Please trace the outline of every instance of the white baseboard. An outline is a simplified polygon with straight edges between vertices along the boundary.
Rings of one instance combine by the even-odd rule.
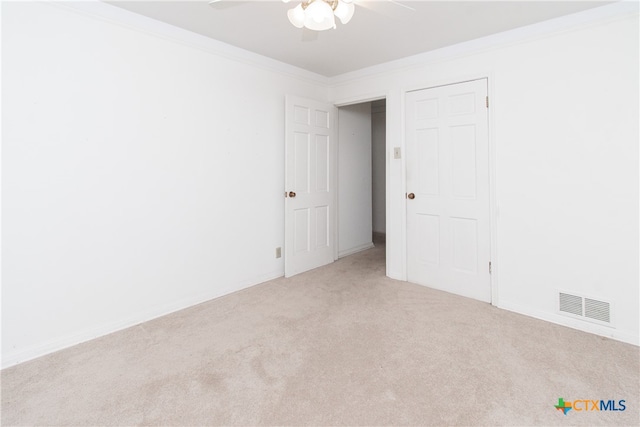
[[[640,346],[640,337],[632,333],[619,330],[563,316],[559,314],[542,311],[507,302],[500,301],[496,307],[545,321],[585,332],[609,338],[637,346]]]
[[[349,249],[343,250],[338,252],[338,258],[340,258],[354,254],[374,247],[374,246],[373,242],[368,242],[368,243],[354,247]]]
[[[219,288],[214,291],[189,297],[136,314],[126,319],[101,325],[97,327],[89,328],[76,333],[51,340],[13,352],[9,351],[2,358],[0,365],[2,369],[47,355],[121,330],[200,304],[283,276],[283,271],[278,270],[251,278],[239,281],[232,285]]]

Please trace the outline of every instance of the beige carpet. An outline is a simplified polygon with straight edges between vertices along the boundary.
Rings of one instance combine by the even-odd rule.
[[[291,279],[279,279],[2,371],[2,425],[461,425],[639,425],[639,348],[497,309],[490,305],[384,277],[383,249],[377,247]],[[571,411],[566,415],[554,408],[561,396],[566,400],[625,399],[626,411]]]

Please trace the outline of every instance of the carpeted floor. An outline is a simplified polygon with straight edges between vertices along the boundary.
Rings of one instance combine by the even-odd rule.
[[[494,308],[487,304],[384,277],[384,248],[378,247],[290,279],[277,279],[2,371],[2,425],[498,425],[640,425],[639,348]],[[566,415],[554,408],[561,396],[566,400],[625,399],[626,411],[569,411]]]

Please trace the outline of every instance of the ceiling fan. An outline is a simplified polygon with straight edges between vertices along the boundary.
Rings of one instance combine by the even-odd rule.
[[[361,3],[361,0],[296,0],[300,2],[293,8],[288,10],[287,15],[291,24],[298,28],[302,28],[317,31],[321,31],[336,28],[335,17],[343,24],[347,24],[354,15],[356,3]],[[216,7],[222,4],[230,4],[233,0],[210,0],[209,5]],[[386,0],[386,1],[413,11],[416,10],[396,0]],[[286,4],[293,0],[282,0]]]

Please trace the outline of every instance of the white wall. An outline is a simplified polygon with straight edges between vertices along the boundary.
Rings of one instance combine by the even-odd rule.
[[[638,344],[639,323],[638,158],[638,74],[638,3],[618,3],[613,5],[444,50],[337,77],[332,80],[331,99],[339,104],[368,98],[382,90],[386,91],[388,124],[387,154],[390,158],[394,146],[403,147],[403,100],[405,91],[486,76],[490,83],[490,110],[494,197],[493,281],[497,293],[494,305],[580,329]],[[405,279],[404,206],[404,160],[389,160],[387,241],[388,273],[393,278]],[[557,314],[557,289],[612,301],[615,328],[596,325]]]
[[[327,101],[326,79],[94,1],[95,12],[111,16],[109,20],[61,6],[32,2],[2,2],[3,83],[3,184],[2,359],[6,366],[284,274],[282,261],[274,257],[274,248],[283,246],[284,130],[284,97],[288,93]]]
[[[2,2],[2,120],[3,124],[2,187],[2,362],[4,367],[283,274],[282,259],[274,259],[274,248],[283,245],[283,143],[284,95],[289,94],[344,103],[387,96],[388,275],[404,279],[404,160],[391,160],[393,146],[402,147],[404,91],[482,76],[490,76],[495,207],[494,276],[499,306],[637,344],[638,340],[638,4],[624,3],[544,24],[334,78],[327,98],[327,79],[92,1],[93,15],[43,3]],[[594,326],[555,315],[555,290],[559,288],[613,300],[616,329]],[[633,15],[620,15],[634,7]]]
[[[386,233],[386,125],[385,100],[380,100],[372,103],[372,112],[371,116],[372,134],[372,212],[373,232]]]
[[[346,106],[338,108],[338,130],[339,134],[338,151],[338,225],[339,235],[338,239],[339,257],[345,256],[372,247],[372,205],[371,138],[371,103],[362,103],[355,105]]]

